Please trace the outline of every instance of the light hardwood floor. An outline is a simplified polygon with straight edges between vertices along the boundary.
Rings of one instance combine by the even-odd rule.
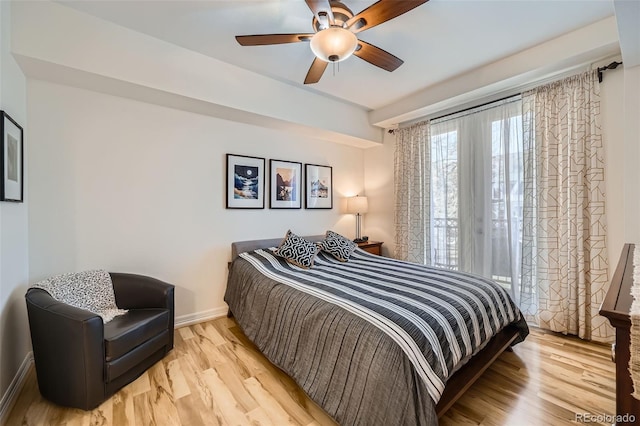
[[[241,332],[233,319],[222,318],[176,330],[175,350],[138,379],[91,412],[59,407],[44,400],[38,393],[34,370],[30,372],[27,382],[8,418],[7,425],[115,425],[335,425],[331,418],[313,403],[291,379],[267,361]],[[608,347],[533,329],[526,341],[500,357],[490,368],[440,420],[440,425],[575,425],[576,414],[611,415],[615,412],[615,377]]]

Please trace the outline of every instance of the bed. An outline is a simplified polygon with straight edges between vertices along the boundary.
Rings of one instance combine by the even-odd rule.
[[[341,262],[325,252],[319,253],[312,268],[307,270],[291,264],[272,252],[282,239],[234,242],[225,299],[231,313],[244,333],[270,361],[292,377],[310,397],[341,425],[432,425],[505,349],[524,340],[528,333],[527,324],[505,290],[490,280],[464,273],[442,270],[377,256],[356,248],[348,262]],[[325,236],[311,236],[307,240],[320,241]]]

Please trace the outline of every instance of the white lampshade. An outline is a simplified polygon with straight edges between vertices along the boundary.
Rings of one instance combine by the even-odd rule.
[[[340,27],[330,27],[317,32],[311,39],[310,46],[312,51],[317,57],[327,62],[337,62],[345,60],[352,55],[356,48],[358,40],[355,34],[348,30]]]
[[[351,197],[347,199],[347,212],[351,214],[358,214],[358,213],[362,214],[367,213],[368,209],[368,201],[366,196],[354,196],[356,197]]]

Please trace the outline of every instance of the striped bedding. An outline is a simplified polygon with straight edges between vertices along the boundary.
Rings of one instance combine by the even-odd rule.
[[[290,264],[273,253],[272,248],[242,253],[232,266],[225,298],[242,329],[269,359],[292,376],[310,396],[341,424],[437,424],[433,407],[441,396],[449,376],[505,325],[516,323],[521,331],[519,342],[528,334],[526,324],[505,290],[490,280],[468,274],[432,268],[373,255],[357,248],[348,262],[341,262],[322,251],[317,257],[313,268],[306,270]]]

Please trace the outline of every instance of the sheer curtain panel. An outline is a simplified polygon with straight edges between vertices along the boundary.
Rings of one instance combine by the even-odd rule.
[[[519,281],[521,250],[523,175],[521,102],[519,98],[511,98],[487,106],[431,122],[431,220],[430,225],[432,262],[435,266],[475,273],[495,280],[509,288]]]
[[[597,341],[610,342],[615,334],[607,321],[597,313],[608,286],[608,261],[605,243],[606,228],[603,147],[599,122],[600,108],[599,84],[595,70],[540,87],[523,94],[524,137],[526,165],[525,176],[523,255],[522,285],[518,292],[521,306],[540,327]]]
[[[395,216],[394,220],[396,252],[395,257],[399,259],[424,264],[429,264],[430,242],[429,226],[430,218],[430,179],[429,122],[421,122],[406,128],[396,129],[396,142],[394,162],[395,202]]]

